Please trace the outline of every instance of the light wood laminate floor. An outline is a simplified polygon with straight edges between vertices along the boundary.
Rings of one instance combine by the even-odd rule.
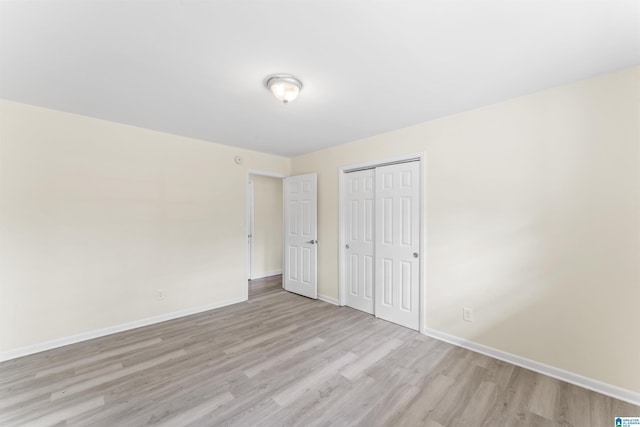
[[[165,426],[270,426],[293,425],[316,426],[388,425],[409,426],[519,426],[612,427],[614,416],[640,416],[640,408],[431,338],[346,307],[339,307],[284,292],[279,277],[251,281],[250,301],[33,355],[0,364],[0,425]]]

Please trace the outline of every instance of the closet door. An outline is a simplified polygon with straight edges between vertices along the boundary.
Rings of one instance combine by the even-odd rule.
[[[419,161],[379,167],[375,169],[375,316],[415,330],[419,330],[419,225],[420,205]]]
[[[346,173],[346,217],[345,236],[346,296],[346,305],[371,314],[374,314],[374,291],[373,287],[374,267],[374,169]]]

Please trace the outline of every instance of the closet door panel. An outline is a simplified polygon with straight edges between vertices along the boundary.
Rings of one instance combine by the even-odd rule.
[[[379,167],[375,169],[375,275],[375,316],[415,330],[419,330],[419,235],[420,213],[419,204],[420,196],[419,175],[420,171],[418,161]]]
[[[374,170],[369,170],[346,173],[346,204],[348,211],[346,216],[345,233],[345,265],[347,270],[346,279],[346,305],[371,314],[374,312],[374,223]]]

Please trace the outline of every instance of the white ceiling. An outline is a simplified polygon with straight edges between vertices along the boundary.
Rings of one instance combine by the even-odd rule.
[[[7,99],[289,157],[425,121],[640,63],[640,2],[636,0],[580,1],[576,0],[484,1],[472,0],[320,1],[316,0],[244,1],[113,1],[90,0],[4,1],[0,2],[0,97]],[[280,72],[295,74],[305,83],[299,99],[288,105],[279,104],[262,85],[266,75]]]

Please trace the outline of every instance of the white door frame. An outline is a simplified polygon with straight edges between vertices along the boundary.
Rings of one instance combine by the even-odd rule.
[[[254,181],[249,177],[246,183],[247,187],[246,196],[246,217],[247,253],[246,272],[248,280],[252,280],[253,245],[253,241],[254,223],[254,199],[255,195],[254,190]]]
[[[346,192],[344,187],[346,182],[345,174],[356,170],[372,168],[380,166],[411,161],[418,161],[420,165],[420,241],[419,245],[420,249],[420,265],[419,272],[420,276],[419,283],[419,331],[424,333],[425,327],[426,270],[427,266],[426,239],[426,209],[425,152],[418,152],[379,160],[366,162],[345,166],[339,168],[339,177],[338,187],[339,203],[338,212],[339,216],[338,225],[339,296],[339,305],[344,306],[346,302],[346,294],[345,233],[344,220],[347,213],[346,204]]]
[[[251,262],[251,246],[247,237],[251,232],[251,225],[249,215],[253,213],[253,200],[249,203],[250,192],[251,190],[249,182],[251,181],[251,175],[269,177],[283,179],[287,177],[288,175],[266,171],[256,170],[249,169],[245,171],[245,216],[246,220],[245,225],[245,266],[244,281],[246,285],[244,288],[244,299],[248,300],[248,284],[250,277],[250,271],[251,267],[249,263]],[[281,235],[283,251],[284,253],[284,234],[282,237]],[[284,214],[283,216],[283,232],[284,230]],[[253,198],[253,194],[250,195]]]

